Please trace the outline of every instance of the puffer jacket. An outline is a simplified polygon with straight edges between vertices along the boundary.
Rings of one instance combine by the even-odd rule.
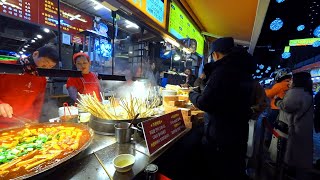
[[[208,80],[207,85],[202,94],[195,92],[190,92],[189,96],[192,103],[200,109],[208,113],[209,123],[208,137],[214,138],[215,142],[224,145],[233,145],[246,143],[248,138],[248,120],[250,119],[251,111],[251,96],[253,88],[252,83],[253,83],[252,74],[255,68],[252,57],[251,55],[241,48],[234,48],[232,52],[218,61],[213,63],[211,68],[212,72]]]

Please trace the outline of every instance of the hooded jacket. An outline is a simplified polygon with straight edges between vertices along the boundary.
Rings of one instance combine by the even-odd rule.
[[[211,74],[208,80],[207,85],[202,94],[196,92],[192,92],[189,94],[191,102],[200,109],[208,113],[209,118],[209,128],[207,136],[210,139],[214,138],[217,143],[225,145],[233,145],[246,143],[248,138],[248,121],[250,118],[251,108],[251,101],[250,101],[253,88],[252,83],[253,83],[252,74],[255,69],[252,56],[243,49],[241,48],[233,48],[233,51],[218,61],[211,64],[210,71],[211,69]],[[210,124],[212,121],[216,125]],[[212,129],[213,125],[215,129]]]

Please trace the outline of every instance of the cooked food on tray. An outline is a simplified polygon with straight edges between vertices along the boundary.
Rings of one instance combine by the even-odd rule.
[[[87,95],[79,94],[80,97],[78,107],[82,110],[90,113],[96,117],[103,119],[114,120],[124,120],[133,119],[135,115],[139,113],[139,118],[146,118],[151,116],[156,113],[154,109],[156,108],[159,100],[155,98],[153,99],[145,99],[131,96],[126,98],[120,98],[118,99],[113,96],[108,99],[110,103],[106,104],[102,104],[99,100],[96,95]]]
[[[80,126],[75,126],[64,124],[58,124],[52,125],[46,124],[40,125],[29,126],[1,131],[0,132],[0,179],[12,179],[20,177],[23,177],[28,174],[40,171],[48,166],[56,164],[64,158],[77,151],[83,147],[92,138],[89,130]]]

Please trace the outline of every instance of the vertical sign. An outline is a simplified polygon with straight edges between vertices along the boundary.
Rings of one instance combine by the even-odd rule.
[[[170,141],[174,139],[183,132],[186,128],[181,111],[182,110],[179,110],[147,121],[142,122],[142,124],[144,135],[149,153],[151,155],[152,155],[160,149],[166,146]]]
[[[165,19],[166,21],[166,12],[167,0],[126,0],[133,5],[142,12],[158,24],[164,28],[165,28],[166,24]]]

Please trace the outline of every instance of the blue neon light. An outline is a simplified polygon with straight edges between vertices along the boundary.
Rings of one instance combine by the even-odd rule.
[[[276,18],[275,20],[271,22],[270,27],[270,28],[272,31],[276,31],[280,30],[283,26],[283,22],[280,18]]]

